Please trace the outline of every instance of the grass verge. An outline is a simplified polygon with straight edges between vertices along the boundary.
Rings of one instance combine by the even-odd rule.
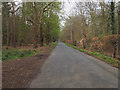
[[[31,56],[32,56],[40,52],[39,50],[26,50],[22,51],[16,50],[12,50],[8,51],[3,51],[2,54],[2,61],[7,61],[17,59],[22,57],[26,57],[24,58]]]
[[[13,60],[24,57],[25,59],[27,57],[36,55],[41,52],[40,49],[34,50],[31,49],[20,51],[19,48],[14,49],[6,50],[2,51],[2,61],[6,61]],[[51,50],[56,47],[56,46],[58,43],[59,42],[54,42],[56,43],[49,45],[51,46],[50,50]]]
[[[50,49],[51,50],[54,48],[58,45],[58,41],[56,41],[52,46]]]
[[[119,67],[118,66],[119,61],[115,59],[112,58],[112,57],[101,54],[102,53],[94,52],[90,51],[78,48],[76,46],[66,43],[63,44],[67,44],[66,45],[78,50],[87,54],[95,57],[109,64],[110,64],[115,67]]]

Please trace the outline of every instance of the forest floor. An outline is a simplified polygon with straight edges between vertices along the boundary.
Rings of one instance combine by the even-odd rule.
[[[25,58],[21,58],[13,60],[7,61],[8,62],[4,61],[2,63],[2,87],[5,88],[26,88],[29,84],[38,74],[39,73],[41,72],[41,68],[43,64],[48,57],[51,53],[53,49],[56,46],[54,45],[48,45],[50,46],[45,46],[41,48],[37,48],[40,49],[40,53],[36,55]],[[21,48],[21,50],[24,50],[24,48]]]

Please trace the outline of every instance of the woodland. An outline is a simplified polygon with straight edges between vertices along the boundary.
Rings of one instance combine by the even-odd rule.
[[[110,86],[114,86],[118,88],[118,70],[120,62],[119,63],[120,57],[120,2],[113,0],[106,2],[71,2],[68,0],[66,5],[65,2],[22,2],[22,0],[16,1],[13,0],[12,2],[2,2],[2,5],[0,5],[0,10],[2,7],[2,13],[0,11],[0,16],[2,15],[2,52],[0,52],[0,55],[2,55],[2,88],[29,88],[29,84],[34,80],[38,79],[37,83],[34,84],[40,87],[39,83],[40,84],[46,87],[57,87],[74,87],[75,84],[80,87],[85,85],[85,88],[90,87],[99,87],[103,88],[104,85],[105,87]],[[74,4],[74,8],[72,8],[67,12],[64,10],[68,10],[69,6],[72,7]],[[39,75],[43,75],[42,80],[41,77],[37,78]],[[45,67],[43,69],[42,67],[44,63]],[[44,61],[49,60],[46,62]],[[52,58],[50,56],[51,54]]]
[[[60,22],[58,14],[60,10],[60,4],[59,2],[53,3],[55,2],[47,2],[49,3],[43,2],[24,2],[20,3],[14,2],[3,2],[2,5],[2,32],[3,38],[2,36],[3,44],[3,45],[10,46],[14,47],[15,48],[18,46],[25,46],[33,44],[33,48],[35,48],[43,46],[45,44],[43,43],[48,44],[51,42],[58,40],[60,33],[60,25],[59,27]]]
[[[74,14],[70,16],[66,19],[65,27],[63,27],[63,30],[61,34],[62,35],[61,40],[65,42],[69,43],[78,47],[79,48],[85,49],[90,51],[97,52],[110,56],[114,58],[120,58],[120,42],[119,44],[120,35],[119,37],[120,31],[120,2],[114,2],[113,0],[110,2],[80,2],[75,4]]]
[[[62,11],[62,5],[65,3],[59,2],[2,2],[2,44],[5,48],[7,51],[10,47],[15,48],[23,46],[31,46],[32,48],[36,48],[48,45],[51,43],[59,40],[76,46],[79,48],[91,51],[98,52],[102,54],[110,56],[114,58],[119,59],[120,57],[120,50],[119,46],[120,46],[119,40],[120,28],[120,2],[116,2],[112,0],[111,2],[75,2],[75,9],[74,7],[71,15],[70,15],[66,13],[66,15],[63,15],[64,11]],[[61,23],[61,20],[65,22],[63,26]]]

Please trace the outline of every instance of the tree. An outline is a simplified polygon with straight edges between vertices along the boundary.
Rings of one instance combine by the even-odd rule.
[[[15,6],[14,0],[12,3],[12,25],[13,29],[12,27],[13,31],[13,46],[15,49],[16,45],[16,37],[15,24],[15,9],[14,4]]]
[[[120,34],[120,0],[118,3],[118,27],[117,34]]]
[[[3,31],[3,43],[8,45],[8,46],[10,45],[14,47],[18,46],[16,45],[23,46],[23,45],[25,46],[33,44],[33,48],[37,48],[37,43],[38,45],[40,41],[40,46],[42,46],[46,38],[47,42],[48,43],[58,40],[60,31],[59,22],[59,14],[58,14],[60,10],[60,3],[48,2],[49,3],[45,2],[26,2],[18,3],[18,4],[13,1],[14,2],[8,3],[3,3],[2,7],[3,9],[2,15],[3,17],[3,25],[2,23]]]
[[[102,24],[103,34],[107,33],[105,31],[105,15],[104,6],[104,2],[100,2],[101,9],[102,15]]]
[[[68,18],[66,21],[65,27],[63,29],[61,37],[62,40],[67,42],[69,43],[72,38],[73,40],[72,35],[73,37],[72,32],[73,31],[75,35],[74,37],[74,41],[77,41],[77,45],[81,47],[82,48],[91,50],[100,52],[101,53],[107,54],[107,53],[110,52],[112,56],[115,58],[117,54],[116,53],[117,42],[116,41],[116,35],[112,35],[112,34],[116,34],[116,30],[117,24],[116,25],[118,18],[117,20],[117,15],[116,11],[115,4],[114,2],[102,2],[98,3],[94,2],[78,2],[80,3],[76,3],[76,6],[74,10],[75,10],[75,14],[73,15],[67,16],[72,18]],[[110,51],[107,52],[107,50],[109,47]],[[111,45],[107,45],[107,44],[111,43]],[[112,41],[111,39],[112,37]],[[118,25],[119,27],[119,24]]]
[[[114,6],[115,8],[113,0],[111,2],[111,10],[110,14],[111,18],[111,28],[112,34],[115,34],[115,28],[114,25],[115,27],[114,22]]]
[[[3,17],[2,22],[2,26],[4,27],[3,30],[3,40],[4,40],[3,44],[7,44],[8,47],[10,45],[10,41],[9,36],[10,32],[9,27],[10,29],[9,24],[10,14],[10,10],[11,8],[9,3],[7,2],[3,2],[2,5],[2,10],[5,12],[2,12],[2,19]],[[5,43],[6,40],[7,43]]]
[[[34,2],[34,25],[33,23],[34,27],[33,25],[34,29],[33,27],[34,31],[34,48],[37,48],[37,2]]]
[[[42,27],[42,23],[43,13],[47,11],[48,6],[52,4],[54,2],[51,2],[49,3],[42,8],[40,15],[39,24],[38,28],[40,33],[40,46],[43,46],[43,35],[42,32],[43,34]]]

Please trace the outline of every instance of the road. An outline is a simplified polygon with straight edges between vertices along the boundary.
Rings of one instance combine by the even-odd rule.
[[[41,71],[42,71],[35,80],[34,79],[30,85],[30,88],[118,88],[118,69],[111,66],[91,56],[85,54],[77,50],[67,46],[64,44],[60,42],[58,44],[52,53],[46,61],[43,66]]]

